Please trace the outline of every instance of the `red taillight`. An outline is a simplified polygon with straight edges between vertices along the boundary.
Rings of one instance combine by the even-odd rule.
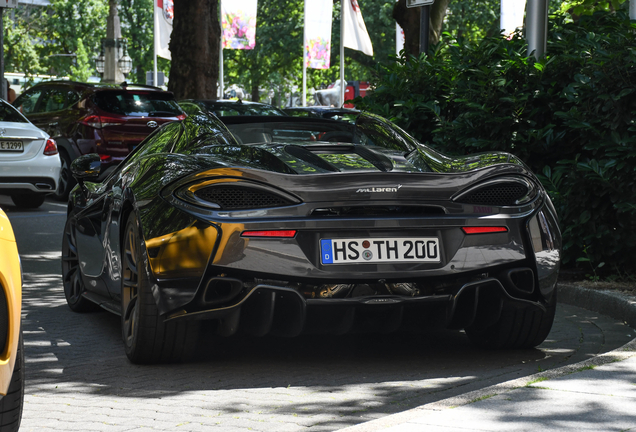
[[[109,126],[120,126],[125,124],[125,121],[123,119],[116,117],[110,117],[104,116],[92,115],[86,117],[80,121],[80,123],[94,128],[99,129]]]
[[[102,162],[106,162],[111,160],[112,159],[112,155],[100,154],[100,159]]]
[[[462,231],[463,230],[465,234],[479,234],[492,233],[507,232],[509,228],[505,227],[462,227]]]
[[[46,144],[44,150],[44,155],[48,155],[50,156],[58,154],[58,151],[56,143],[54,140],[49,138],[48,140],[47,138]]]
[[[295,237],[297,230],[264,230],[262,231],[245,231],[240,235],[243,237],[259,237],[280,238],[291,238]]]

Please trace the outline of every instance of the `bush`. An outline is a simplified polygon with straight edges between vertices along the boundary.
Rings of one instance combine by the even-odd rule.
[[[385,116],[409,131],[420,140],[451,154],[463,154],[489,150],[508,151],[521,157],[541,178],[559,211],[564,239],[564,264],[573,264],[579,261],[595,269],[602,265],[620,274],[636,272],[636,128],[636,25],[624,14],[604,12],[582,17],[577,23],[566,22],[563,16],[551,16],[548,40],[547,58],[539,61],[527,57],[527,45],[519,33],[508,40],[501,37],[486,38],[476,45],[453,45],[421,59],[400,57],[392,66],[377,68],[373,94],[355,101],[358,108]]]

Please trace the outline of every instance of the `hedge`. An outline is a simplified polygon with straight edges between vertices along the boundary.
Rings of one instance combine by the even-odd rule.
[[[519,156],[539,175],[557,207],[564,239],[563,264],[581,266],[599,273],[610,270],[614,275],[634,277],[636,272],[636,25],[624,14],[603,12],[581,17],[577,23],[567,21],[565,16],[551,16],[546,58],[539,61],[527,56],[527,44],[519,32],[508,39],[499,36],[486,38],[474,45],[455,43],[421,58],[401,57],[389,66],[378,66],[373,84],[375,89],[368,97],[355,99],[357,107],[389,118],[419,139],[449,154],[464,154],[490,150],[508,151]]]

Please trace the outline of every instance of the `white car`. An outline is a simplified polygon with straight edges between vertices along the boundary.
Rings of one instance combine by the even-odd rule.
[[[46,195],[53,193],[57,189],[60,176],[61,163],[56,143],[48,134],[35,126],[10,104],[0,98],[0,194],[9,195],[16,206],[24,208],[37,208],[44,202]]]

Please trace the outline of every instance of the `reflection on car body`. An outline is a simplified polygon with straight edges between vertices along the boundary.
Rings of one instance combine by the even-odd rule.
[[[478,345],[492,347],[531,347],[541,343],[550,331],[556,305],[556,285],[561,247],[554,209],[539,181],[518,158],[504,152],[452,158],[414,140],[409,134],[378,116],[360,112],[355,123],[323,119],[233,116],[221,119],[200,113],[159,128],[102,183],[94,183],[98,175],[87,168],[98,156],[83,156],[72,168],[80,183],[71,194],[63,245],[64,292],[71,309],[82,312],[98,305],[121,316],[125,350],[131,361],[140,363],[181,360],[195,349],[201,320],[213,321],[217,335],[247,334],[294,336],[304,332],[380,332],[436,326],[463,330]],[[118,256],[119,269],[103,265],[106,256]],[[90,254],[80,245],[91,242]]]
[[[0,426],[0,432],[17,432],[21,422],[25,383],[24,368],[24,356],[21,323],[22,279],[20,261],[15,236],[8,218],[4,211],[0,209],[0,261],[0,355],[0,415],[2,419]]]

